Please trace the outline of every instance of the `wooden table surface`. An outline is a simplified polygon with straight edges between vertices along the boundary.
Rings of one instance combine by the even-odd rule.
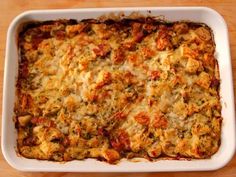
[[[26,10],[39,9],[73,8],[100,7],[112,7],[145,6],[207,6],[212,8],[218,11],[225,19],[228,25],[229,31],[231,51],[232,66],[233,70],[234,80],[234,85],[235,89],[236,81],[236,65],[236,0],[182,0],[184,1],[176,0],[126,0],[124,1],[112,0],[57,0],[59,1],[53,0],[0,0],[0,100],[2,99],[3,78],[6,35],[7,29],[10,23],[15,16],[21,13]],[[48,176],[53,177],[62,177],[79,176],[90,177],[88,176],[96,177],[100,177],[104,176],[113,177],[122,175],[126,177],[130,176],[141,177],[153,177],[159,175],[165,177],[169,176],[174,177],[180,177],[184,176],[193,177],[203,176],[216,177],[220,176],[225,177],[231,177],[236,176],[236,154],[234,157],[225,167],[219,170],[210,172],[192,172],[158,173],[112,173],[34,173],[20,172],[16,170],[9,166],[3,157],[0,151],[0,177],[44,177]],[[0,113],[2,110],[2,102],[0,101]]]

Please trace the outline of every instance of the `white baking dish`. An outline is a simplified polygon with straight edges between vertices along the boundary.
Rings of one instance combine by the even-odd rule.
[[[9,28],[7,36],[5,67],[4,79],[3,100],[2,129],[2,149],[4,157],[11,166],[19,170],[26,171],[50,171],[87,172],[129,172],[174,171],[187,171],[210,170],[214,170],[225,166],[230,160],[234,154],[235,150],[235,121],[234,102],[233,87],[230,52],[227,27],[223,18],[214,10],[204,7],[176,7],[172,8],[166,7],[161,8],[151,7],[139,8],[106,8],[100,9],[96,8],[92,9],[49,10],[28,11],[21,14],[14,19]],[[19,157],[16,153],[16,131],[12,120],[15,97],[15,85],[18,68],[17,38],[19,26],[23,22],[34,20],[45,20],[68,19],[72,18],[77,20],[91,18],[96,18],[100,16],[111,12],[116,13],[123,12],[127,15],[134,11],[146,15],[151,11],[151,15],[158,16],[163,15],[166,19],[171,21],[182,20],[187,20],[206,23],[213,29],[216,45],[216,55],[219,62],[219,66],[221,79],[221,87],[220,92],[222,104],[223,125],[222,126],[222,142],[219,150],[211,159],[186,161],[172,160],[162,160],[155,162],[144,161],[138,162],[132,162],[123,160],[116,165],[113,165],[92,159],[88,159],[83,161],[74,161],[63,163],[45,161],[41,161],[33,159],[27,159],[23,157]]]

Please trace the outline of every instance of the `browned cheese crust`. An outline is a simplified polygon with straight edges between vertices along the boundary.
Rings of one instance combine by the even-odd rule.
[[[123,19],[118,21],[108,20],[104,21],[94,20],[86,20],[78,22],[74,20],[61,20],[46,22],[35,22],[27,25],[19,36],[19,49],[20,53],[19,72],[17,83],[17,100],[15,104],[15,113],[16,127],[18,131],[17,144],[19,153],[26,158],[60,161],[66,161],[78,159],[94,158],[116,164],[122,158],[130,159],[138,157],[154,160],[162,157],[181,158],[210,158],[218,149],[220,144],[221,130],[221,108],[219,92],[219,74],[217,61],[214,56],[215,46],[211,30],[207,25],[188,22],[177,22],[169,23],[155,20],[151,18],[134,19]]]

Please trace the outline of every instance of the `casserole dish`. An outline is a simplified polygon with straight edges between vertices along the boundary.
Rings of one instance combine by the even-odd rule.
[[[124,172],[139,171],[178,171],[182,170],[186,171],[193,170],[211,170],[219,168],[225,165],[231,158],[234,152],[235,146],[234,108],[232,81],[231,66],[229,52],[229,46],[228,41],[227,28],[224,21],[220,15],[211,9],[197,7],[199,8],[143,8],[137,12],[147,16],[150,12],[152,16],[164,16],[168,21],[189,20],[195,22],[200,22],[205,23],[211,27],[215,36],[216,50],[216,56],[218,60],[221,79],[221,85],[220,92],[222,104],[222,115],[223,119],[221,145],[218,151],[211,159],[186,161],[174,160],[163,160],[155,162],[139,161],[134,163],[134,162],[123,160],[119,163],[115,165],[108,164],[91,159],[89,159],[82,161],[73,161],[65,163],[60,163],[27,159],[17,156],[14,148],[16,144],[16,132],[14,132],[14,123],[10,121],[13,116],[14,99],[15,91],[15,85],[18,68],[18,64],[16,58],[18,58],[17,44],[14,37],[18,36],[17,33],[21,24],[25,22],[34,20],[39,21],[63,19],[68,19],[72,18],[77,20],[91,18],[96,18],[104,14],[124,12],[126,16],[135,11],[135,8],[125,8],[94,9],[70,10],[29,11],[18,16],[12,23],[9,28],[7,41],[5,74],[4,83],[3,112],[3,132],[2,145],[3,153],[7,161],[14,167],[20,170],[33,171],[103,171],[111,172],[114,171]]]

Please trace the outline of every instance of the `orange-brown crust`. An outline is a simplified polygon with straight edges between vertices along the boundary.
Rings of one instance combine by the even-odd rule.
[[[162,157],[181,158],[208,158],[218,150],[220,144],[221,126],[221,108],[219,92],[220,81],[217,61],[214,55],[215,48],[213,36],[210,28],[203,24],[188,22],[175,22],[169,23],[149,18],[98,21],[94,19],[78,22],[74,20],[63,20],[29,23],[19,35],[20,62],[17,84],[17,99],[15,106],[16,127],[18,131],[17,141],[19,153],[25,157],[47,160],[66,161],[77,159],[94,158],[116,164],[122,158],[142,157],[153,161]]]

